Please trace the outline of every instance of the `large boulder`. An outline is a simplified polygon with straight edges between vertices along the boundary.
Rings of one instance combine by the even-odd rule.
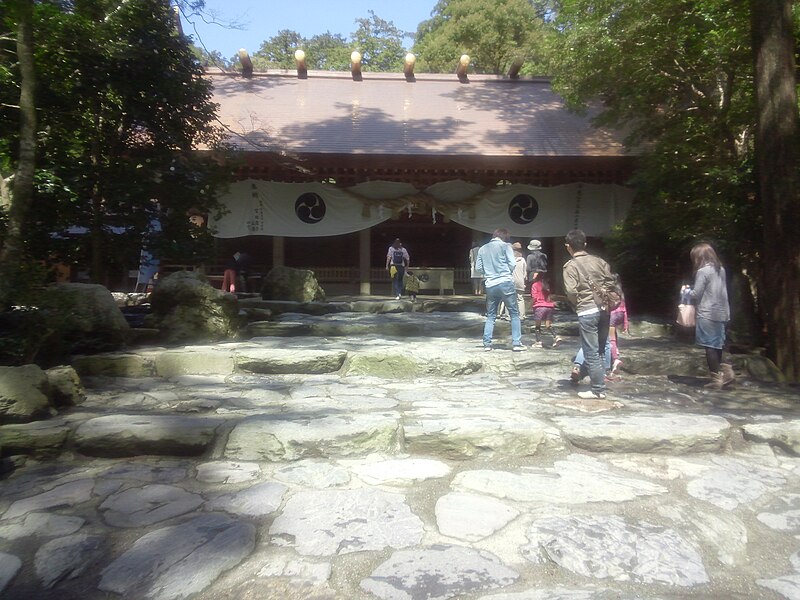
[[[56,331],[52,339],[62,345],[63,351],[72,354],[101,352],[118,349],[126,344],[130,331],[130,327],[116,303],[110,291],[101,285],[74,283],[59,283],[48,286],[42,305],[49,315],[48,326]]]
[[[317,281],[312,271],[285,267],[274,267],[264,279],[262,287],[262,297],[266,300],[275,300],[305,302],[325,301],[325,292]]]
[[[0,367],[0,424],[17,423],[25,423],[46,418],[55,413],[51,406],[48,394],[49,390],[48,378],[45,372],[39,367],[35,365],[27,365],[19,367]]]
[[[146,326],[159,329],[163,340],[167,342],[179,342],[227,339],[236,335],[239,324],[237,301],[234,295],[224,293],[211,286],[203,275],[194,272],[182,271],[172,274],[161,280],[151,295],[151,313],[145,320]]]

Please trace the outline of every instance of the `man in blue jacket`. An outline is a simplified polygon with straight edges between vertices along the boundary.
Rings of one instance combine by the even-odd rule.
[[[495,229],[492,240],[480,248],[476,263],[476,270],[484,275],[485,281],[487,311],[483,337],[483,346],[485,351],[492,351],[492,338],[499,303],[504,302],[508,309],[511,322],[512,350],[516,352],[526,350],[521,341],[521,323],[514,282],[512,276],[516,263],[512,248],[508,242],[510,233],[505,229]]]

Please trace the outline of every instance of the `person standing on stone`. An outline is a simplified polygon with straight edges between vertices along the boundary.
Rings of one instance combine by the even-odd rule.
[[[481,245],[476,242],[469,252],[469,258],[470,276],[472,284],[472,291],[474,295],[481,295],[483,291],[483,284],[484,280],[482,274],[476,270],[476,266],[477,258]]]
[[[723,349],[725,345],[727,324],[730,319],[730,309],[727,290],[726,272],[712,246],[706,243],[698,243],[691,249],[690,256],[694,272],[694,283],[692,287],[683,286],[680,292],[689,294],[696,304],[696,343],[705,349],[707,365],[711,374],[711,381],[706,387],[720,389],[732,383],[736,379],[731,364],[722,362]]]
[[[526,259],[526,277],[528,284],[528,288],[543,273],[548,272],[548,258],[546,254],[541,251],[542,244],[539,240],[531,239],[527,247],[529,253]]]
[[[508,242],[510,233],[505,229],[499,228],[494,231],[492,239],[479,250],[476,265],[477,270],[485,276],[486,300],[487,312],[483,335],[483,345],[484,351],[491,351],[494,326],[497,316],[498,305],[503,301],[507,306],[511,319],[512,350],[516,352],[526,350],[521,341],[521,325],[513,274],[516,264],[514,253],[511,246]]]
[[[250,258],[248,254],[240,252],[236,252],[227,262],[223,274],[222,291],[233,293],[247,291],[246,287]]]
[[[421,283],[418,277],[409,269],[406,271],[404,283],[406,293],[408,294],[413,304],[415,302],[420,289]]]
[[[531,287],[531,292],[534,323],[534,332],[536,341],[534,346],[539,347],[544,347],[541,336],[542,323],[544,323],[545,331],[552,337],[552,347],[556,348],[562,341],[560,337],[554,333],[552,326],[553,314],[555,310],[555,303],[551,298],[551,292],[549,278],[545,272],[539,276],[533,283]]]
[[[410,256],[407,250],[404,248],[400,239],[397,237],[387,251],[386,264],[386,268],[389,272],[392,279],[393,293],[398,301],[401,297],[404,286],[403,282],[405,271],[410,265]]]
[[[591,382],[591,390],[577,393],[582,399],[605,398],[605,370],[604,365],[606,344],[608,338],[610,314],[608,307],[598,305],[593,288],[608,290],[614,289],[614,279],[608,264],[603,259],[586,253],[586,236],[582,230],[576,229],[568,232],[565,238],[565,245],[572,258],[563,267],[564,286],[567,297],[577,314],[582,348]]]
[[[610,312],[610,320],[609,337],[611,345],[611,355],[612,365],[609,377],[615,377],[622,364],[619,349],[619,332],[630,333],[627,308],[619,274],[614,274],[617,288],[620,293],[620,304]]]

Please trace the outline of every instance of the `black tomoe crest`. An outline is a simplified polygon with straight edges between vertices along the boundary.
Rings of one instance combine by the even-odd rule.
[[[298,218],[305,223],[310,224],[314,224],[320,222],[324,218],[326,211],[326,206],[322,197],[317,194],[312,192],[308,192],[299,196],[295,203],[295,212]]]
[[[538,214],[539,210],[539,206],[537,200],[531,196],[526,194],[518,194],[509,202],[508,212],[510,219],[517,224],[526,225],[534,221]]]

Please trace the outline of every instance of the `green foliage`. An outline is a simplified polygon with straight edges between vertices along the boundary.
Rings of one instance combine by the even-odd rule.
[[[351,50],[346,38],[338,34],[327,33],[314,36],[305,42],[304,49],[306,53],[307,67],[314,70],[343,71],[349,70]]]
[[[617,252],[624,277],[639,282],[641,298],[652,298],[659,274],[650,266],[683,260],[691,243],[701,238],[714,242],[729,265],[746,268],[757,274],[761,231],[759,207],[754,201],[753,154],[752,136],[755,123],[747,4],[718,0],[563,0],[555,24],[558,34],[554,55],[556,75],[554,86],[573,107],[590,111],[597,123],[620,128],[628,133],[628,144],[642,154],[633,183],[638,187],[638,198],[630,217],[609,245]]]
[[[349,71],[351,51],[358,50],[362,55],[362,67],[364,71],[397,71],[401,69],[406,52],[403,41],[407,34],[396,28],[392,22],[380,18],[373,11],[369,11],[369,17],[355,20],[359,28],[351,34],[352,42],[341,35],[328,32],[306,39],[294,30],[281,30],[274,36],[264,41],[258,51],[251,56],[255,70],[278,69],[296,69],[295,51],[300,48],[306,52],[306,67],[312,70]]]
[[[388,72],[401,70],[406,52],[404,47],[403,40],[406,34],[400,30],[391,22],[380,18],[372,11],[368,11],[370,17],[357,19],[358,28],[352,35],[354,47],[362,54],[362,66],[364,71]]]
[[[50,275],[46,265],[37,261],[25,260],[19,265],[19,269],[11,276],[15,279],[9,283],[16,289],[15,299],[16,305],[9,310],[0,311],[0,366],[14,366],[34,362],[42,353],[43,348],[47,348],[46,352],[55,359],[60,356],[60,340],[57,334],[63,323],[63,315],[68,313],[70,306],[57,306],[43,302],[45,285]]]
[[[547,2],[538,2],[536,8],[530,0],[439,0],[430,19],[419,25],[413,50],[419,57],[419,70],[427,72],[453,72],[462,53],[469,55],[476,72],[500,74],[507,72],[514,61],[525,60],[525,72],[541,74],[545,71],[547,30],[544,26],[543,16],[548,15]]]
[[[256,70],[277,69],[294,69],[296,65],[294,54],[296,50],[304,46],[304,40],[300,34],[291,30],[281,30],[274,36],[263,42],[258,51],[253,54],[252,59],[253,65]]]
[[[37,3],[34,16],[39,126],[36,186],[26,240],[30,254],[44,260],[56,255],[66,261],[94,262],[93,279],[103,280],[102,267],[125,269],[137,263],[142,237],[156,218],[167,228],[182,226],[189,238],[185,212],[191,206],[205,212],[216,206],[216,192],[229,173],[219,154],[200,157],[196,148],[221,148],[221,131],[217,126],[211,86],[186,38],[177,33],[171,8],[161,0],[144,0],[123,3],[104,0],[87,0],[68,6],[53,2]],[[0,149],[14,163],[19,114],[5,105],[0,110]],[[0,77],[11,77],[13,86],[1,86],[0,103],[13,106],[13,91],[19,76],[9,46],[0,46]],[[91,230],[92,235],[52,235],[75,225]],[[13,29],[14,23],[7,20],[3,25]]]

